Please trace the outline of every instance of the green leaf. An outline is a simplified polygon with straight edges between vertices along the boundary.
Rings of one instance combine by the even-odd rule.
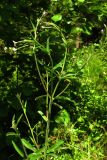
[[[82,28],[78,27],[74,27],[76,28],[73,28],[71,32],[75,34],[79,33],[84,32]]]
[[[86,1],[84,0],[78,0],[78,2],[82,3]]]
[[[34,151],[35,153],[36,149],[37,148],[33,147],[33,145],[32,145],[25,139],[21,139],[23,145],[30,150]]]
[[[24,154],[20,148],[16,145],[14,141],[12,141],[13,146],[14,148],[20,156],[24,158]]]
[[[57,99],[67,101],[72,102],[71,99],[71,98],[63,96],[59,96],[54,98]]]
[[[15,119],[15,115],[13,115],[12,122],[12,127],[10,128],[14,128],[12,129],[16,130],[17,126]]]
[[[23,112],[26,114],[27,102],[25,102],[23,106]]]
[[[46,49],[48,53],[49,55],[50,53],[49,42],[49,38],[47,38]]]
[[[42,158],[42,154],[41,153],[37,154],[35,153],[31,153],[31,155],[30,153],[28,157],[29,159],[30,160],[39,160],[37,159]]]
[[[48,119],[46,116],[42,116],[42,117],[47,123]]]
[[[59,147],[65,142],[62,140],[57,140],[56,143],[47,150],[47,153],[54,152],[58,149],[59,149]]]
[[[5,135],[8,136],[17,136],[19,135],[14,132],[9,132]]]
[[[60,77],[60,79],[69,79],[70,80],[71,78],[72,80],[75,75],[71,73],[67,73],[69,74],[65,74]]]
[[[12,128],[16,131],[18,125],[21,120],[21,119],[23,115],[24,114],[21,114],[18,119],[16,123],[15,116],[16,115],[13,115],[12,122],[12,127],[10,128]]]
[[[83,32],[86,33],[87,35],[91,35],[90,29],[85,26],[84,25]]]
[[[47,123],[48,119],[44,114],[42,111],[38,111],[38,112]]]
[[[63,66],[64,60],[63,58],[60,62],[53,67],[53,70],[56,70],[58,68],[62,68]]]
[[[45,114],[41,111],[38,111],[38,113],[42,116]]]
[[[61,14],[58,14],[54,15],[51,19],[55,22],[60,21],[62,19],[62,15]]]
[[[56,123],[60,124],[64,124],[66,127],[70,122],[70,116],[68,112],[64,109],[60,111],[57,116],[55,120]]]
[[[16,124],[18,127],[18,125],[21,120],[23,116],[23,114],[21,114],[18,119]]]
[[[43,148],[42,148],[38,150],[34,153],[29,154],[28,156],[29,160],[35,160],[43,157],[44,153],[43,155],[45,148],[44,146]]]
[[[83,117],[80,116],[77,121],[80,122],[84,122],[84,121]]]
[[[8,132],[6,135],[6,141],[8,145],[12,145],[12,141],[14,140],[15,142],[19,140],[19,134],[18,134],[14,132]]]

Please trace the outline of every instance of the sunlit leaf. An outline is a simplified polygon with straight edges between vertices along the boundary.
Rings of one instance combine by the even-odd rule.
[[[47,123],[48,119],[44,114],[42,111],[38,111],[38,112]]]
[[[85,2],[85,0],[78,0],[78,2],[82,2],[81,3]]]
[[[80,122],[84,122],[84,121],[83,117],[80,116],[77,121]]]
[[[33,145],[29,143],[26,139],[22,138],[24,139],[21,139],[23,145],[30,150],[34,151],[35,153],[36,149],[34,146],[33,148]]]
[[[43,157],[43,154],[39,153],[40,154],[32,153],[31,154],[30,153],[28,157],[29,159],[30,160],[35,160]]]
[[[44,156],[43,152],[44,154],[45,147],[42,148],[38,150],[34,153],[29,154],[28,156],[29,160],[35,160],[43,157]]]
[[[41,111],[38,111],[38,113],[42,116],[45,114]]]
[[[23,110],[25,114],[26,112],[27,106],[27,102],[25,102],[23,106]]]
[[[76,33],[75,34],[79,33],[84,32],[82,28],[78,27],[76,27],[72,29],[72,33]]]
[[[55,22],[60,21],[62,19],[62,15],[61,14],[58,14],[54,15],[51,19]]]

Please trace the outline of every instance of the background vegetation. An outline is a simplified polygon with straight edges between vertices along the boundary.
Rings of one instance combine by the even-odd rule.
[[[107,29],[106,25],[107,21],[107,2],[99,0],[72,0],[52,0],[48,1],[42,0],[27,0],[29,1],[21,0],[17,1],[3,0],[0,3],[0,159],[3,160],[24,160],[51,160],[49,159],[58,160],[86,160],[84,159],[93,160],[100,160],[107,159],[107,107],[107,55]]]

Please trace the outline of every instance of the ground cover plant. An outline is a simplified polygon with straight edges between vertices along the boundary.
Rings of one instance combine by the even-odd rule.
[[[0,159],[36,160],[48,160],[52,159],[64,160],[69,159],[74,160],[86,160],[84,159],[93,160],[102,160],[107,158],[107,141],[106,143],[107,135],[107,114],[107,86],[107,60],[106,56],[107,52],[106,48],[107,44],[106,33],[107,35],[106,23],[107,13],[107,3],[99,0],[93,1],[84,0],[72,1],[64,1],[54,0],[44,3],[40,0],[37,2],[31,1],[25,2],[24,0],[13,2],[4,0],[0,2],[1,12],[1,20],[0,51],[0,106]],[[5,30],[5,29],[9,23],[9,27],[5,32]],[[4,16],[4,12],[7,16],[7,20]]]

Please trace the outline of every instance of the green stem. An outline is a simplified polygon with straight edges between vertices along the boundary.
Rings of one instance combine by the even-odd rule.
[[[24,114],[28,125],[31,133],[34,145],[38,148],[36,149],[39,149],[38,145],[35,139],[32,127],[31,126],[28,118],[25,110],[24,111],[24,107],[20,99],[20,97],[18,97],[20,103]]]
[[[25,112],[24,114],[26,119],[30,130],[32,136],[33,142],[37,149],[39,149],[38,145],[35,139],[32,127],[31,126],[28,118]]]
[[[45,81],[42,76],[40,72],[40,71],[37,60],[36,54],[34,54],[36,66],[40,79],[45,91],[46,91],[47,94],[47,92],[44,81]]]
[[[51,72],[51,80],[52,78],[51,84],[50,93],[51,97],[50,98],[50,102],[49,100],[48,91],[49,87],[48,72],[46,72],[47,78],[47,93],[46,104],[47,118],[48,119],[46,129],[45,144],[45,145],[44,160],[48,159],[47,158],[46,153],[47,153],[48,143],[49,132],[50,126],[51,113],[53,98],[53,94],[52,96],[53,90],[53,70]],[[50,52],[49,55],[51,63],[52,69],[53,69],[53,62]]]
[[[66,46],[65,51],[64,62],[62,67],[61,74],[63,73],[66,61],[67,53],[67,48]]]
[[[46,129],[45,140],[45,147],[44,156],[44,160],[48,159],[47,158],[47,154],[45,153],[47,153],[48,143],[49,129],[49,108],[48,110],[49,103],[49,99],[48,95],[47,93],[46,99],[46,109],[47,123]],[[47,79],[47,92],[48,94],[48,87],[49,89],[48,80],[48,74],[46,71]]]
[[[48,159],[47,158],[46,154],[48,146],[48,139],[49,135],[50,123],[51,114],[52,104],[53,100],[51,99],[50,98],[49,106],[48,115],[48,119],[46,129],[45,143],[45,149],[44,156],[44,160]]]
[[[54,99],[58,97],[65,92],[65,90],[69,87],[70,83],[68,84],[67,85],[55,98]]]
[[[54,95],[55,95],[57,89],[60,82],[60,80],[59,80],[56,85],[52,95],[53,99],[54,99]]]

